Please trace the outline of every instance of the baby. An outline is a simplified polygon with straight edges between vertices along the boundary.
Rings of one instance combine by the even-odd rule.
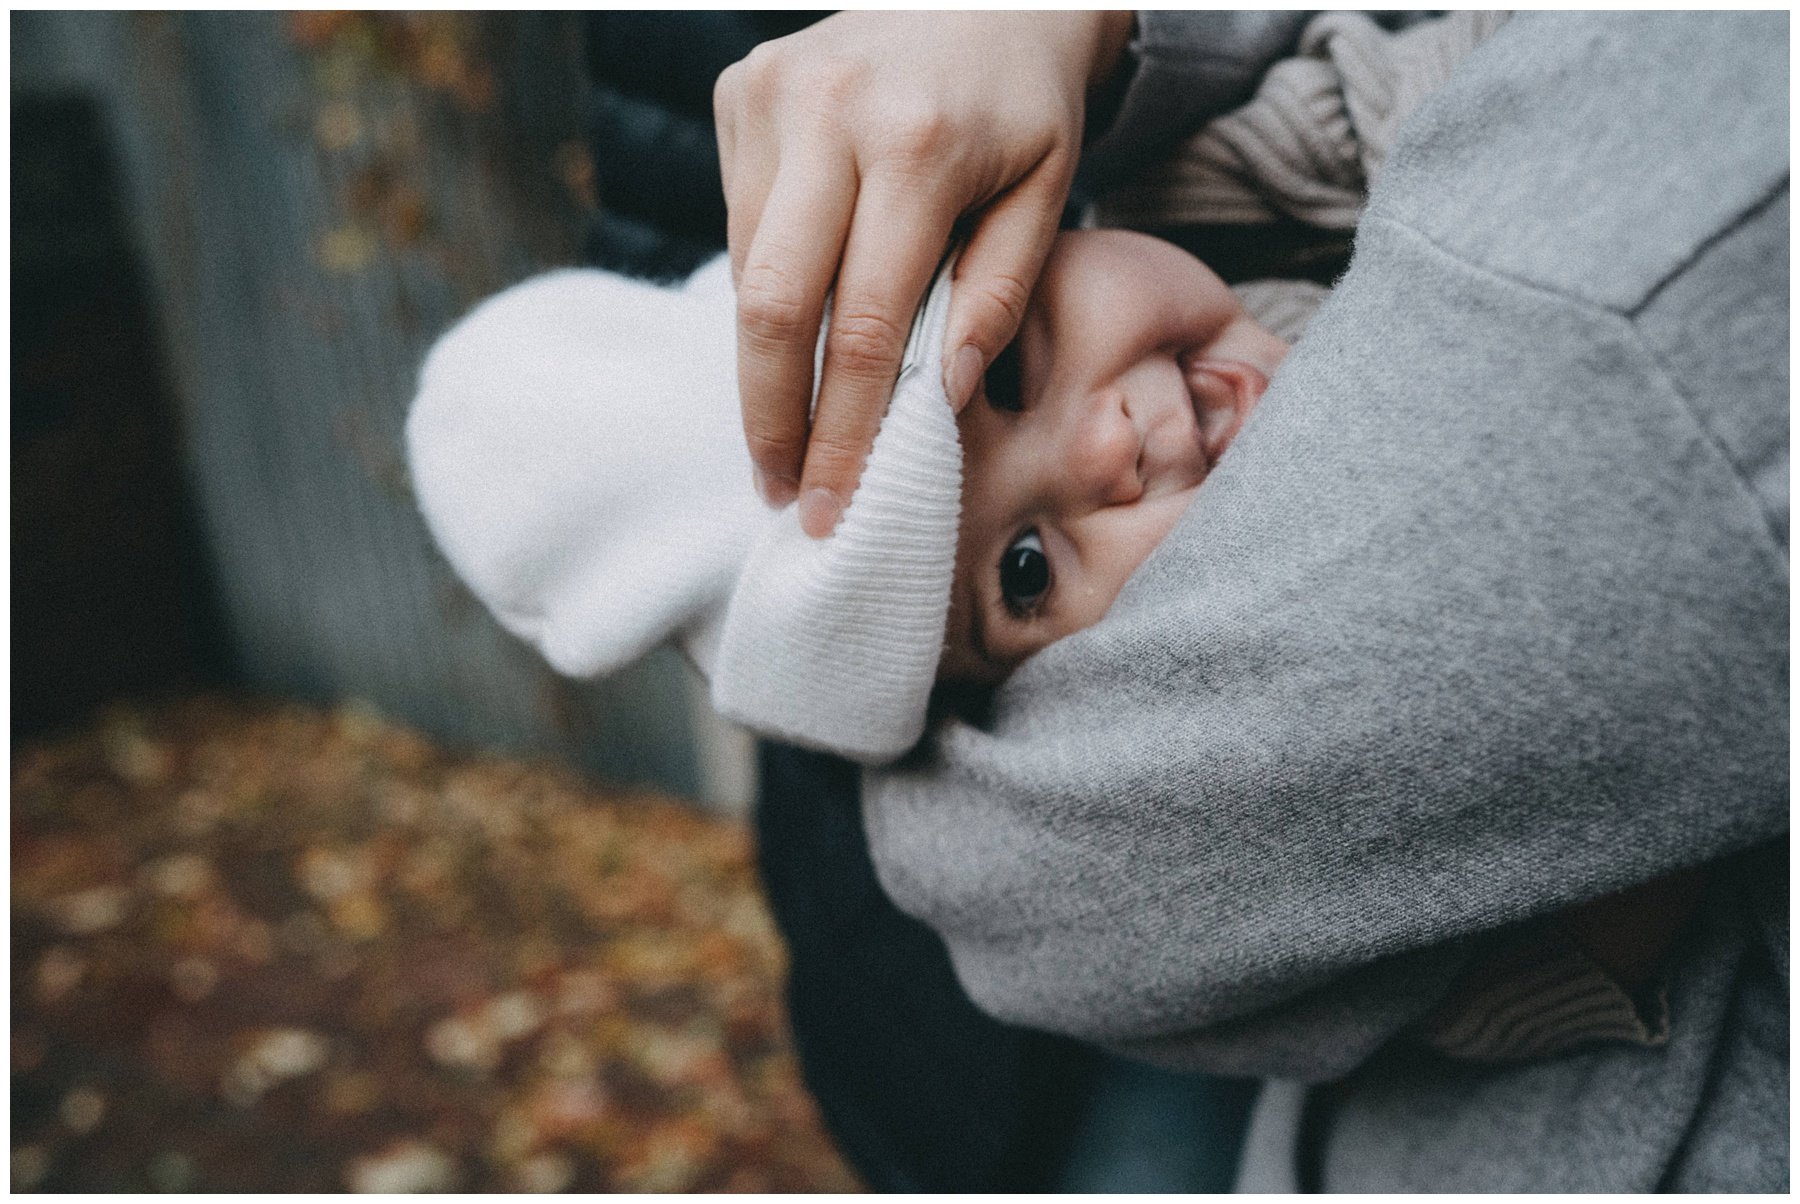
[[[1260,399],[1288,346],[1269,326],[1292,333],[1309,303],[1274,297],[1261,325],[1213,272],[1175,245],[1118,229],[1062,233],[1039,278],[1017,339],[988,372],[984,389],[954,418],[939,382],[948,280],[934,283],[855,496],[828,540],[807,539],[792,508],[773,516],[755,497],[737,401],[734,293],[723,257],[671,290],[595,271],[551,273],[481,305],[440,342],[425,366],[406,434],[414,485],[427,521],[454,568],[507,629],[539,648],[555,669],[584,677],[609,672],[673,638],[708,678],[715,710],[763,734],[874,764],[893,760],[918,743],[939,687],[991,688],[1047,644],[1100,621],[1130,576],[1172,528]],[[1389,34],[1360,14],[1330,13],[1309,22],[1296,57],[1272,68],[1248,105],[1205,126],[1157,168],[1105,200],[1102,221],[1159,228],[1211,222],[1248,225],[1292,219],[1323,230],[1352,230],[1395,127],[1504,17],[1494,13],[1456,13]]]
[[[1145,235],[1113,229],[1060,234],[1030,301],[1020,331],[957,421],[963,454],[962,514],[939,680],[996,684],[1036,650],[1100,620],[1130,576],[1174,525],[1259,400],[1289,345],[1258,324],[1220,278],[1181,248]]]
[[[951,284],[943,272],[920,313],[920,331],[854,498],[837,531],[824,542],[805,537],[791,508],[775,515],[756,501],[736,408],[734,299],[722,259],[671,290],[596,271],[554,272],[482,304],[439,342],[426,363],[406,434],[415,488],[429,526],[457,571],[506,628],[538,647],[557,670],[582,677],[609,672],[673,637],[710,680],[715,709],[761,733],[877,764],[917,743],[937,685],[994,686],[1037,649],[1100,620],[1134,570],[1171,529],[1264,392],[1288,345],[1252,319],[1221,279],[1184,250],[1146,235],[1110,230],[1064,232],[1053,247],[1014,343],[996,360],[976,397],[953,419],[941,385],[941,343]]]

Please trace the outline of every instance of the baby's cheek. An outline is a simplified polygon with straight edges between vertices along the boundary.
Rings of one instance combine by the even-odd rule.
[[[1108,509],[1092,515],[1080,535],[1081,581],[1074,592],[1080,604],[1071,606],[1065,635],[1094,624],[1109,610],[1130,579],[1164,541],[1187,510],[1201,486],[1197,485],[1158,497],[1145,499],[1134,505]]]
[[[1122,558],[1115,595],[1164,542],[1190,507],[1204,484],[1204,479],[1194,485],[1159,498],[1146,500],[1130,527],[1120,540]]]

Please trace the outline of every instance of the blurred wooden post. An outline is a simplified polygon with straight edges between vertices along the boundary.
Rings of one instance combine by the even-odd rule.
[[[599,686],[566,683],[492,623],[431,548],[408,491],[399,439],[418,364],[432,339],[474,302],[535,271],[573,261],[592,178],[579,127],[583,83],[576,18],[568,13],[14,13],[14,89],[37,78],[90,87],[108,106],[182,413],[186,455],[240,672],[252,687],[326,702],[356,697],[459,743],[565,755],[602,776],[736,803],[749,787],[731,767],[705,772],[694,748],[731,742],[697,716],[696,689],[684,664],[667,651]]]

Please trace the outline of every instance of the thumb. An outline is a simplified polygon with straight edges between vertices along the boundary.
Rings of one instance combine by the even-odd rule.
[[[984,372],[1014,338],[1023,318],[1033,289],[1056,235],[1070,179],[1040,168],[995,200],[981,216],[955,268],[944,348],[944,388],[953,410],[959,413],[973,395]]]

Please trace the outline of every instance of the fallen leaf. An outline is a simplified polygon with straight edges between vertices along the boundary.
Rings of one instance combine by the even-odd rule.
[[[106,1114],[107,1102],[105,1095],[91,1087],[82,1087],[68,1092],[61,1102],[59,1113],[64,1124],[74,1133],[84,1135],[89,1133],[99,1126]]]
[[[50,901],[49,908],[53,921],[65,932],[72,935],[88,935],[110,930],[123,922],[128,914],[131,894],[125,887],[113,885],[95,887]]]
[[[346,1182],[354,1192],[387,1194],[454,1191],[457,1177],[455,1164],[447,1154],[426,1142],[407,1140],[390,1145],[380,1152],[352,1161],[346,1172]]]
[[[43,1004],[52,1005],[61,1001],[79,984],[87,970],[87,961],[72,948],[58,945],[49,949],[39,961],[36,971],[36,992],[38,1000]]]

